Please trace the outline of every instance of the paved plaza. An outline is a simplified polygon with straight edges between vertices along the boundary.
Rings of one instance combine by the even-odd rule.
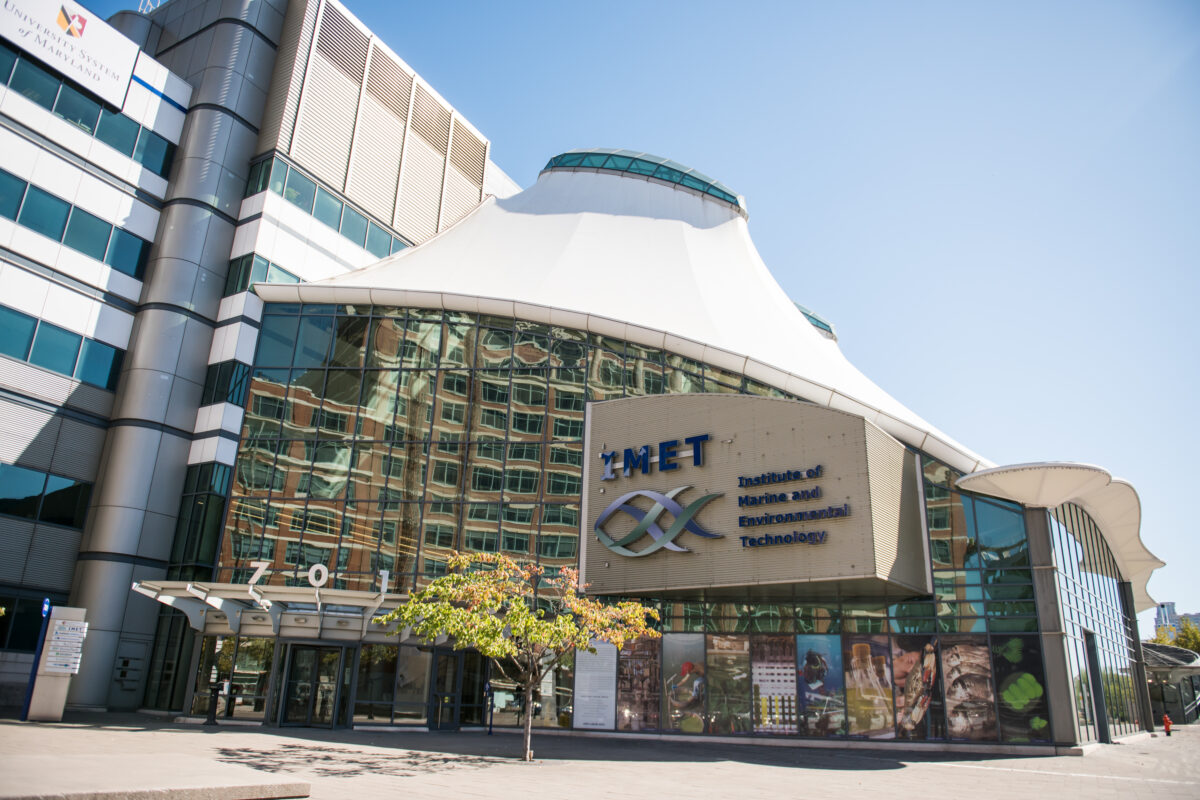
[[[970,754],[925,754],[896,750],[824,749],[534,734],[535,762],[527,764],[514,759],[520,739],[512,733],[392,733],[231,727],[209,728],[138,715],[74,714],[58,725],[0,720],[0,797],[110,798],[230,798],[310,796],[324,800],[390,797],[423,798],[642,798],[819,798],[861,796],[905,798],[944,797],[978,800],[1044,797],[1056,800],[1119,798],[1200,799],[1200,726],[1176,728],[1173,736],[1142,736],[1122,744],[1090,749],[1085,756],[1001,757]]]

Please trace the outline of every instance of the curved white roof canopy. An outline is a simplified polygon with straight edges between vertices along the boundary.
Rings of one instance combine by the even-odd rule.
[[[370,266],[331,279],[307,284],[255,284],[254,291],[266,301],[394,305],[501,315],[584,330],[675,353],[747,376],[824,406],[863,416],[900,440],[968,474],[995,465],[954,440],[899,403],[848,362],[836,343],[812,326],[767,270],[749,235],[744,209],[683,185],[636,174],[575,167],[545,170],[533,187],[505,199],[490,197],[455,225],[417,247],[406,249]],[[1136,538],[1140,512],[1135,515],[1122,573],[1134,581],[1139,563],[1161,565]],[[1098,519],[1115,554],[1124,552],[1126,539],[1115,535]],[[1140,602],[1147,599],[1143,581],[1134,584]]]
[[[355,303],[424,307],[504,315],[581,329],[676,353],[736,372],[829,407],[861,415],[898,438],[966,472],[992,465],[897,402],[849,363],[836,344],[811,325],[770,274],[753,245],[745,220],[734,206],[686,187],[640,176],[582,169],[544,172],[533,187],[507,199],[488,198],[457,224],[417,247],[407,249],[368,267],[323,281],[305,284],[255,284],[255,291],[268,302]]]
[[[1146,589],[1152,570],[1166,565],[1146,548],[1140,537],[1141,500],[1131,484],[1096,466],[1066,462],[1040,462],[990,468],[957,478],[956,488],[1009,500],[1028,506],[1050,508],[1071,502],[1083,508],[1099,527],[1124,578],[1131,583],[1136,611],[1141,611],[1156,605]]]

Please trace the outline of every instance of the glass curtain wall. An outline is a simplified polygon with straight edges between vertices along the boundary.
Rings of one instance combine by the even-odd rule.
[[[1083,509],[1073,504],[1066,504],[1050,511],[1050,529],[1057,571],[1057,582],[1066,640],[1068,668],[1072,682],[1076,724],[1080,742],[1099,741],[1100,735],[1096,697],[1102,698],[1108,730],[1112,739],[1140,731],[1133,679],[1134,651],[1120,597],[1121,575],[1096,523]],[[1099,674],[1089,664],[1089,647],[1094,647]]]
[[[408,591],[443,573],[449,551],[503,552],[521,562],[538,562],[550,572],[577,564],[585,402],[647,393],[738,392],[785,398],[783,392],[686,358],[579,331],[490,316],[377,306],[266,304],[249,393],[216,577],[217,581],[247,582],[252,560],[272,563],[263,582],[303,586],[310,566],[321,563],[330,571],[330,588],[373,590],[380,569],[390,572],[392,591]]]

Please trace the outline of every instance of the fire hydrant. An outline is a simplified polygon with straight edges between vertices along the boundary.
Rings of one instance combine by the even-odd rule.
[[[1168,714],[1163,714],[1163,726],[1166,734],[1169,738],[1171,735],[1171,731],[1172,723],[1170,718]]]

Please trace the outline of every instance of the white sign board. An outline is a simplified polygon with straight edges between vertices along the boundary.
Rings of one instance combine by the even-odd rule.
[[[69,674],[77,674],[79,670],[84,640],[87,633],[88,623],[80,621],[53,619],[45,643],[45,653],[42,671],[46,673]]]
[[[582,650],[577,652],[575,670],[574,727],[578,729],[597,729],[610,730],[615,729],[617,650],[614,645],[602,642],[594,642],[593,646],[597,652],[593,654]]]
[[[40,60],[119,109],[123,106],[139,50],[138,46],[84,7],[70,0],[0,0],[0,35],[27,53]]]

